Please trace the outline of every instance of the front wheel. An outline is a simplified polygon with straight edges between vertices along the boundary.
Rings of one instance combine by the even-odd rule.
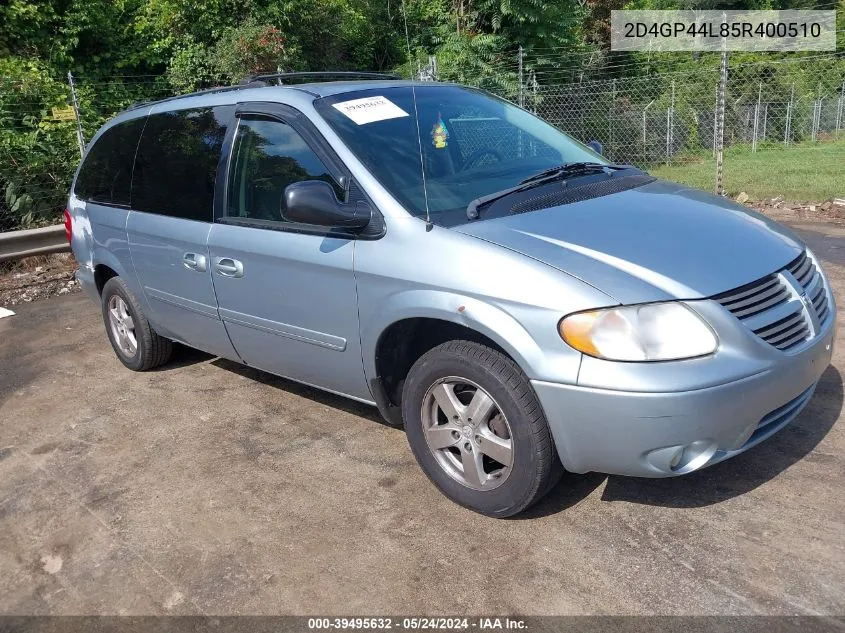
[[[489,516],[506,517],[519,513],[540,499],[559,480],[562,470],[542,409],[528,380],[516,364],[502,353],[477,343],[466,341],[450,341],[434,348],[418,359],[409,372],[403,391],[402,406],[407,436],[414,455],[426,474],[444,494],[463,506]]]

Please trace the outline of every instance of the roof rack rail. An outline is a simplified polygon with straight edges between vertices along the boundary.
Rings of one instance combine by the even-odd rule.
[[[192,96],[205,95],[245,89],[251,87],[246,85],[234,85],[232,86],[220,86],[201,90],[189,93],[167,97],[162,99],[134,102],[127,107],[124,111],[130,111],[145,106],[167,102]]]
[[[141,107],[167,102],[187,97],[212,94],[258,87],[269,86],[268,80],[277,80],[278,85],[284,85],[285,79],[333,77],[372,79],[401,80],[400,76],[394,74],[363,71],[316,71],[312,72],[295,72],[258,74],[245,77],[238,85],[220,86],[157,100],[140,101],[131,103],[124,111],[131,111]]]
[[[329,80],[329,77],[350,79],[354,78],[367,79],[400,80],[400,76],[394,74],[377,72],[363,71],[305,71],[303,72],[286,72],[261,74],[251,75],[244,78],[241,82],[241,86],[257,83],[262,83],[267,86],[267,80],[276,80],[279,85],[284,85],[287,79],[313,78],[317,81],[324,80]]]

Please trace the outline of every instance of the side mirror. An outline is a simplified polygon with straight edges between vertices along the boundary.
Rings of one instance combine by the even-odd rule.
[[[599,155],[603,155],[603,146],[598,140],[592,140],[586,145],[591,149]]]
[[[372,211],[366,203],[345,204],[338,201],[333,188],[327,182],[319,180],[309,180],[294,183],[286,187],[282,208],[282,216],[286,221],[322,226],[352,229],[362,229],[368,225],[371,219]]]

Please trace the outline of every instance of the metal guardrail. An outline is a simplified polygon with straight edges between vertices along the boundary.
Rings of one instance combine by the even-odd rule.
[[[60,224],[41,228],[6,232],[0,234],[0,261],[11,260],[37,255],[41,255],[69,251],[70,247],[67,241],[64,225]]]

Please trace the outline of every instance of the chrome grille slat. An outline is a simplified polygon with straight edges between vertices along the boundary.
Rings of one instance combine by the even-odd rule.
[[[784,321],[777,322],[774,324],[755,330],[753,332],[765,340],[781,331],[785,328],[789,328],[798,323],[805,323],[804,317],[802,313],[799,309]]]
[[[785,267],[794,274],[802,269],[805,265],[808,259],[805,252],[803,252],[795,258],[792,262]]]
[[[790,350],[811,338],[815,332],[813,323],[824,324],[830,314],[830,307],[824,280],[818,267],[805,251],[779,271],[751,283],[713,297],[717,301],[765,342],[782,351]]]
[[[824,324],[826,320],[829,313],[829,310],[826,304],[823,309],[819,314],[819,320],[820,324]]]
[[[764,291],[773,286],[780,287],[780,279],[776,276],[771,276],[765,278],[748,289],[735,292],[726,293],[716,297],[724,306]]]
[[[804,286],[807,296],[814,296],[820,291],[824,291],[824,286],[820,275],[816,272],[812,278],[809,283]]]
[[[806,252],[802,252],[801,254],[796,257],[793,261],[789,263],[786,267],[788,269],[792,272],[796,271],[802,267],[805,263],[808,258],[806,256]]]
[[[817,314],[819,322],[822,323],[826,317],[828,312],[828,304],[826,296],[823,295],[823,299],[815,309],[816,309]]]
[[[801,276],[795,278],[800,284],[806,288],[808,286],[814,275],[812,274],[815,272],[811,269]]]
[[[796,301],[791,301],[774,307],[764,312],[742,319],[742,323],[749,329],[755,332],[781,322],[786,319],[801,311],[802,307],[800,303]]]
[[[724,302],[723,305],[733,312],[758,304],[769,298],[779,294],[783,294],[787,292],[780,284],[778,280],[774,280],[777,282],[769,286],[769,288],[738,301],[731,300],[730,302]]]
[[[774,346],[782,351],[785,351],[805,341],[809,336],[809,330],[806,328],[797,333],[794,337],[776,344]]]
[[[790,272],[802,285],[806,285],[807,277],[811,271],[815,272],[812,261],[804,254],[802,254],[799,264],[789,267]]]
[[[797,338],[805,338],[808,333],[808,326],[803,320],[787,330],[782,330],[778,332],[776,336],[772,336],[766,339],[765,340],[776,347],[784,347],[789,346],[791,341]]]
[[[811,262],[810,267],[807,272],[795,278],[802,286],[807,286],[810,280],[812,279],[814,271]]]
[[[748,308],[732,311],[734,315],[741,319],[766,310],[780,303],[785,302],[788,298],[788,292],[784,289],[782,287],[780,292],[768,299],[760,303],[756,303]]]

